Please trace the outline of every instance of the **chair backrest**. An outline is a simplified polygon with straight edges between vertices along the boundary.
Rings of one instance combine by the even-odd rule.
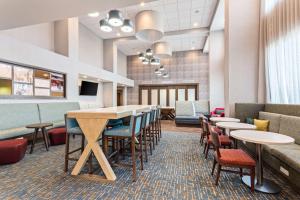
[[[204,117],[202,120],[203,130],[203,134],[204,136],[209,135],[209,123]]]
[[[156,120],[159,120],[161,117],[161,108],[157,107]]]
[[[150,123],[153,123],[155,115],[155,110],[151,110],[150,114],[151,112],[150,119]]]
[[[145,127],[148,127],[150,125],[151,111],[148,111],[146,114],[146,122]]]
[[[220,150],[219,152],[220,144],[219,137],[219,133],[216,132],[212,126],[209,126],[210,134],[211,139],[212,137],[212,142],[215,150],[217,153],[218,159],[220,156]]]
[[[148,112],[150,115],[150,111],[143,112],[144,116],[143,115],[142,126],[141,124],[142,127],[140,128],[144,129],[146,126],[147,122],[147,118]]]
[[[64,115],[65,119],[65,126],[67,130],[67,132],[72,128],[79,127],[79,125],[76,119],[74,118],[69,118],[68,119],[67,114]]]
[[[139,113],[141,114],[133,115],[132,114],[130,125],[130,129],[132,133],[132,137],[136,137],[134,136],[138,134],[141,132],[142,125],[142,122],[144,115],[143,113]]]

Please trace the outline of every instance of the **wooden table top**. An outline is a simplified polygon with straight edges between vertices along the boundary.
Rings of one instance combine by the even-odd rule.
[[[252,129],[250,130],[255,130],[256,128],[256,126],[251,124],[244,123],[234,122],[220,122],[216,123],[216,126],[223,128],[233,129],[235,130],[244,129],[248,130]]]
[[[26,128],[43,128],[53,126],[53,124],[51,123],[38,123],[34,124],[31,124],[26,126]]]
[[[70,118],[91,118],[110,119],[116,119],[136,114],[136,113],[146,111],[154,108],[156,106],[146,105],[129,105],[125,106],[120,106],[103,108],[91,109],[87,109],[71,111],[68,112],[67,115]]]
[[[282,134],[271,132],[260,131],[254,130],[235,130],[237,131],[233,131],[230,133],[231,137],[235,138],[239,140],[245,141],[258,144],[287,144],[294,143],[294,138]]]

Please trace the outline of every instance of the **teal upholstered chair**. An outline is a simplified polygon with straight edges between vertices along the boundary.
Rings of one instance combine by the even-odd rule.
[[[142,122],[142,127],[143,141],[145,157],[145,161],[148,162],[148,155],[147,150],[148,144],[149,146],[151,155],[152,155],[152,151],[151,140],[150,141],[148,137],[148,133],[150,129],[150,111],[145,111],[147,112],[143,112],[144,116]],[[148,142],[149,140],[149,143]]]
[[[156,145],[157,143],[157,139],[158,141],[157,134],[156,126],[156,121],[157,109],[152,109],[154,110],[151,110],[150,120],[151,132],[151,136],[153,145],[153,149],[155,149],[155,145],[154,145],[156,141]]]
[[[69,159],[70,160],[76,161],[79,159],[75,158],[71,158],[70,155],[76,152],[81,151],[81,153],[83,152],[85,144],[85,137],[76,119],[71,118],[67,118],[67,116],[65,113],[65,120],[66,136],[65,155],[65,162],[64,171],[67,172],[68,170]],[[70,136],[73,136],[77,135],[81,136],[81,145],[80,147],[70,151]],[[91,173],[91,158],[90,156],[89,165],[89,170]]]
[[[116,165],[119,165],[127,167],[129,166],[132,167],[133,175],[133,181],[136,181],[136,156],[139,157],[140,161],[140,169],[143,170],[143,156],[142,149],[143,151],[142,144],[143,146],[142,139],[142,123],[144,115],[145,114],[139,114],[131,116],[130,125],[128,126],[120,126],[113,128],[105,130],[103,137],[105,145],[108,143],[108,137],[112,138],[117,141],[118,145],[116,145],[116,152],[113,152],[112,155],[116,155],[116,157],[118,157],[120,150],[120,146],[118,141],[126,139],[129,139],[130,144],[131,156],[132,163],[128,164],[123,163],[119,163],[119,159],[116,159]],[[138,138],[139,147],[138,150],[138,154],[136,154],[136,138]],[[107,156],[107,149],[105,146],[104,151],[104,152]]]
[[[151,123],[150,125],[152,111],[151,110],[144,113],[145,114],[144,119],[145,117],[145,126],[143,130],[145,132],[145,136],[147,141],[147,145],[149,145],[150,151],[151,156],[152,154],[152,146],[154,146],[152,138],[151,129]]]
[[[107,127],[110,128],[121,126],[123,126],[123,122],[122,119],[110,119],[107,124]]]

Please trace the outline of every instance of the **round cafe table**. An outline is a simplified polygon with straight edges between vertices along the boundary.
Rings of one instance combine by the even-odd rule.
[[[215,123],[218,122],[240,122],[240,119],[235,118],[223,117],[211,117],[210,120],[211,121]]]
[[[226,133],[230,136],[230,131],[235,130],[255,130],[256,128],[256,126],[251,124],[244,123],[232,122],[219,122],[215,124],[217,125],[215,126],[226,129]],[[234,147],[237,148],[237,143],[235,137],[234,140]]]
[[[263,173],[262,150],[262,145],[265,144],[287,144],[294,143],[295,139],[288,136],[276,133],[252,130],[235,130],[237,131],[232,131],[230,135],[234,138],[240,140],[249,142],[257,144],[256,145],[256,177],[255,190],[258,191],[271,194],[280,193],[281,189],[277,184],[272,181],[268,179],[264,179],[263,177]],[[251,185],[250,176],[243,176],[242,178],[242,182],[248,186],[250,187]]]

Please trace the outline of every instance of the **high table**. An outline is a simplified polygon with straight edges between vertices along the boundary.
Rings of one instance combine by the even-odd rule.
[[[223,117],[212,117],[211,116],[210,121],[217,123],[215,122],[240,122],[240,119],[235,118]]]
[[[270,132],[259,131],[251,130],[237,130],[231,132],[231,136],[239,140],[250,142],[256,144],[256,155],[257,159],[256,174],[256,179],[255,190],[262,192],[267,193],[273,194],[278,193],[282,190],[281,189],[277,184],[272,181],[268,179],[264,179],[263,176],[263,172],[262,149],[262,144],[285,144],[294,143],[295,139],[288,136],[276,133]],[[242,179],[243,183],[250,187],[251,185],[250,176],[243,176]]]
[[[217,125],[215,126],[220,127],[226,129],[226,133],[230,136],[230,131],[233,130],[255,130],[256,128],[256,126],[251,124],[244,123],[232,122],[219,122],[215,124]],[[235,138],[234,141],[234,147],[237,148],[237,143]]]
[[[104,130],[109,119],[117,119],[125,117],[144,111],[151,109],[154,106],[140,105],[130,105],[128,106],[123,106],[103,108],[93,109],[86,109],[82,110],[70,111],[67,114],[68,118],[76,118],[77,121],[84,134],[87,141],[85,148],[75,166],[71,174],[76,176],[78,175],[92,152],[95,156],[99,164],[105,175],[105,177],[94,175],[80,175],[95,180],[107,182],[111,182],[116,180],[116,176],[112,169],[101,148],[97,140],[101,137],[103,130]]]

